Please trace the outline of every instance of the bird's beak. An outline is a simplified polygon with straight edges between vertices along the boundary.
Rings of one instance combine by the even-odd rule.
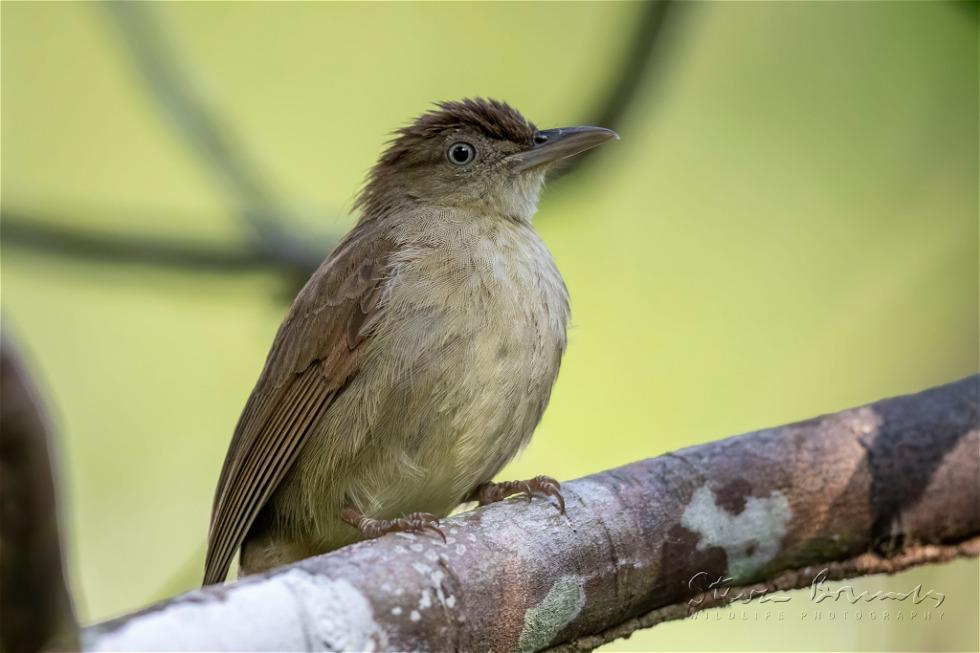
[[[537,131],[532,149],[511,155],[507,159],[513,172],[518,173],[549,164],[578,154],[598,146],[610,140],[619,139],[618,133],[605,128],[590,126],[578,126]]]

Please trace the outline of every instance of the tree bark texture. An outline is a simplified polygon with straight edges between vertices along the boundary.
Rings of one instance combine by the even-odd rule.
[[[86,630],[82,644],[89,650],[347,650],[491,651],[586,650],[635,630],[726,602],[708,589],[711,581],[722,577],[729,586],[765,591],[808,586],[821,571],[829,579],[895,571],[914,565],[979,554],[980,538],[980,377],[974,376],[955,383],[786,426],[768,429],[674,452],[565,483],[566,515],[545,500],[514,499],[452,517],[443,523],[447,538],[394,534],[227,585],[196,591]]]

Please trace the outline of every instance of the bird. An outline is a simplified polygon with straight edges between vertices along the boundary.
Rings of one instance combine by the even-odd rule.
[[[584,126],[540,130],[509,104],[494,99],[468,98],[439,103],[393,134],[353,204],[359,219],[297,294],[277,332],[263,368],[236,425],[216,488],[209,530],[203,585],[223,582],[237,553],[240,575],[255,574],[359,541],[398,531],[442,535],[438,522],[461,504],[476,501],[483,505],[518,495],[552,497],[564,513],[559,481],[545,475],[524,481],[492,482],[496,474],[527,444],[548,403],[566,345],[570,308],[567,288],[548,249],[532,225],[547,172],[566,159],[619,137],[612,129]]]

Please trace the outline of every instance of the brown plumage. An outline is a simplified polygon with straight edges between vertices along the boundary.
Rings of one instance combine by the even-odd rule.
[[[515,109],[506,103],[491,99],[478,98],[437,103],[437,108],[423,114],[410,124],[395,133],[399,136],[382,158],[382,162],[388,163],[401,152],[422,140],[440,135],[448,130],[476,129],[489,138],[508,141],[528,147],[532,145],[537,128]]]
[[[279,330],[265,366],[239,420],[219,480],[214,502],[207,558],[205,584],[220,581],[259,512],[297,457],[304,437],[359,368],[363,338],[361,327],[377,306],[381,276],[392,245],[382,237],[371,238],[369,229],[360,228],[352,232],[337,248],[329,261],[318,269],[303,288]]]
[[[612,132],[595,128],[541,132],[505,103],[482,99],[444,103],[401,130],[373,170],[357,204],[363,214],[357,224],[300,291],[277,334],[263,370],[238,422],[218,483],[213,507],[204,584],[222,581],[234,555],[241,547],[243,572],[254,572],[391,530],[420,528],[470,497],[485,502],[502,498],[504,491],[488,482],[527,440],[544,410],[564,347],[568,307],[564,286],[548,253],[529,225],[548,163],[608,140]],[[554,495],[558,488],[547,479],[527,487]],[[421,512],[422,516],[400,519],[403,514]]]
[[[369,174],[367,182],[355,201],[354,210],[361,209],[363,218],[376,217],[387,213],[412,196],[411,189],[392,188],[398,178],[396,170],[410,168],[420,168],[432,164],[432,150],[424,145],[446,134],[463,133],[475,133],[505,146],[515,146],[523,149],[532,148],[537,128],[516,110],[504,102],[478,98],[438,103],[435,109],[421,115],[409,125],[395,131],[395,137]],[[434,153],[439,160],[444,157],[440,149]]]

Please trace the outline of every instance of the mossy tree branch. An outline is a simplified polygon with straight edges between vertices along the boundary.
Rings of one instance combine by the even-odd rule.
[[[83,643],[89,650],[545,650],[586,650],[631,631],[725,602],[709,589],[709,579],[724,578],[729,586],[767,590],[807,586],[822,572],[830,579],[895,571],[909,566],[977,554],[980,549],[980,376],[956,383],[785,426],[710,443],[589,476],[563,485],[568,514],[560,515],[553,504],[513,500],[456,516],[444,523],[448,539],[399,534],[364,543],[228,585],[199,590],[85,631]]]

